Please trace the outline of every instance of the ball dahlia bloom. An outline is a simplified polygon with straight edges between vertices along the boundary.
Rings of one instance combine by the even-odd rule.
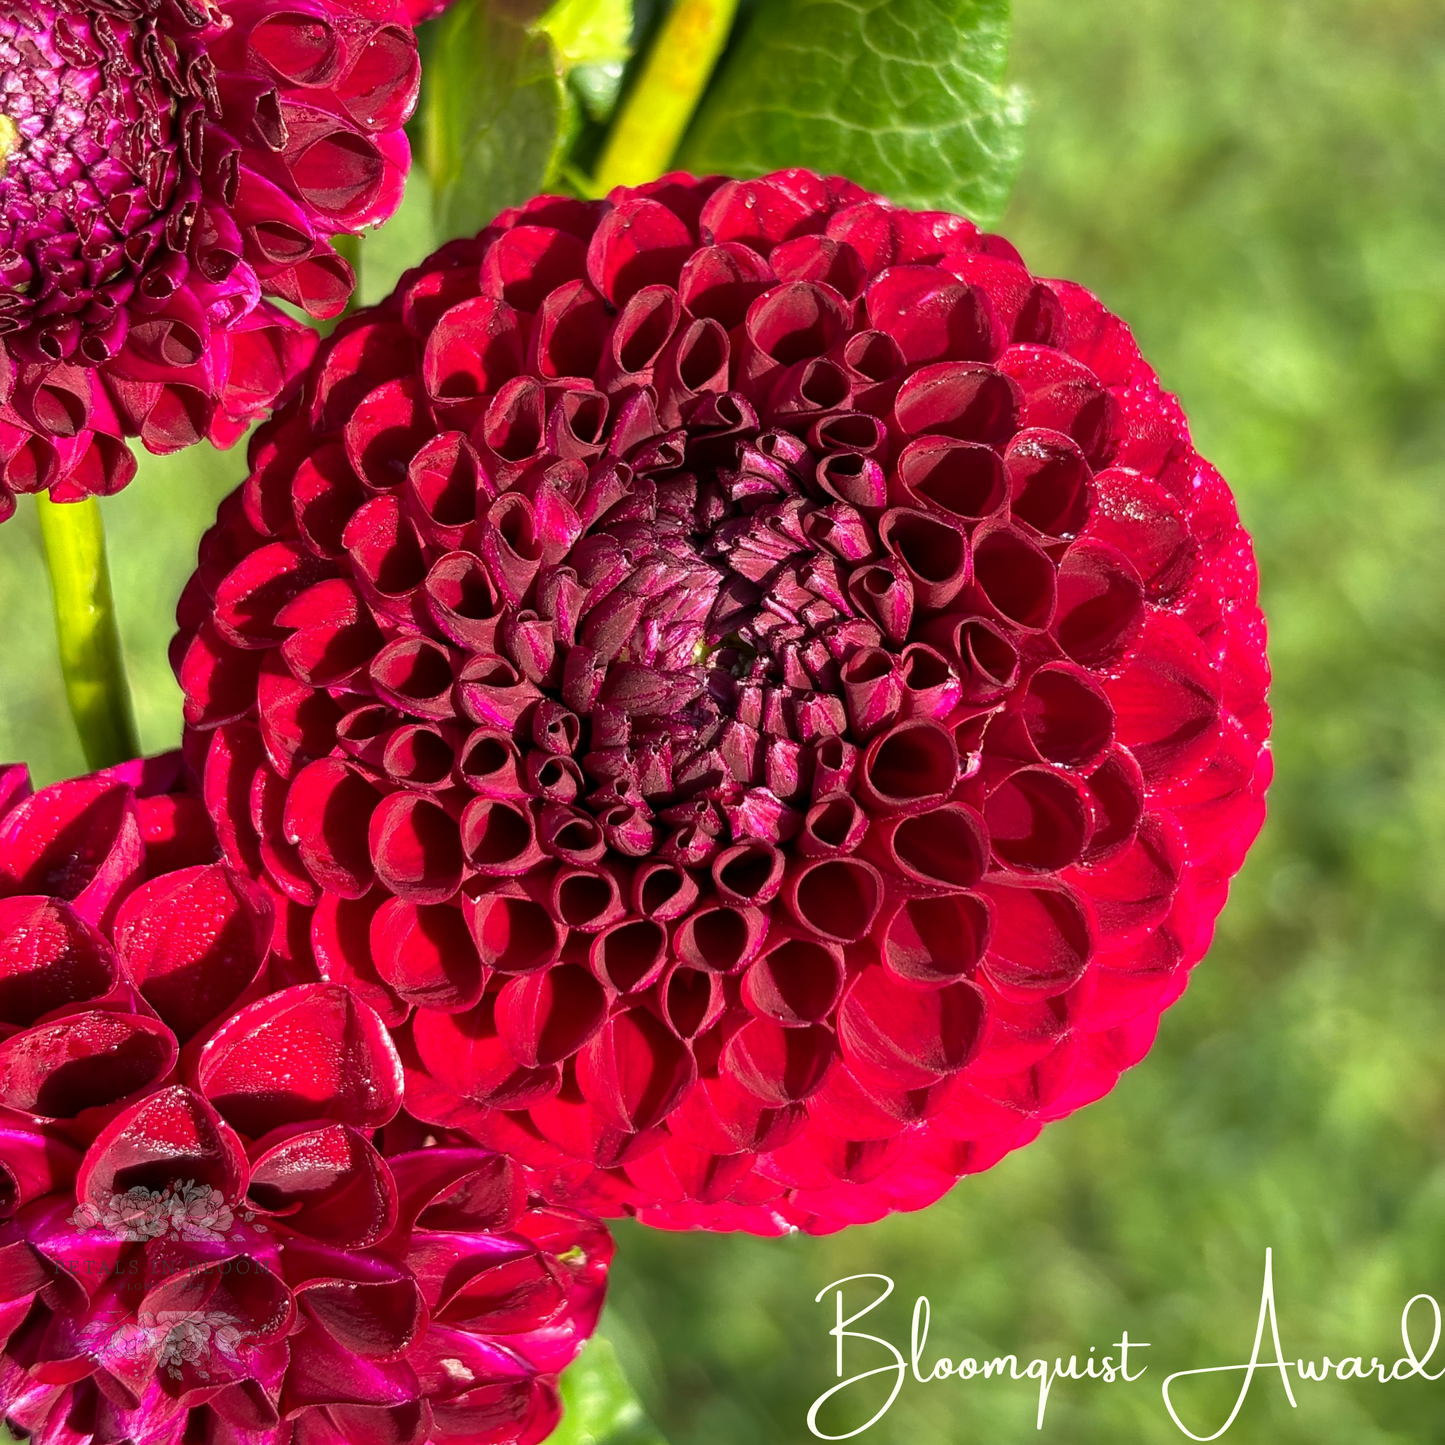
[[[898,210],[842,181],[795,170],[748,182],[674,176],[593,204],[544,196],[441,251],[323,344],[297,401],[254,439],[251,478],[223,505],[182,603],[175,653],[192,752],[227,860],[284,896],[323,976],[369,1003],[394,1031],[414,1115],[509,1151],[554,1197],[671,1226],[822,1231],[926,1203],[1108,1089],[1150,1046],[1161,1010],[1180,994],[1264,812],[1267,675],[1254,560],[1231,497],[1121,323],[1079,286],[1034,278],[1007,243],[954,216]]]
[[[263,298],[281,298],[320,318],[340,312],[355,278],[326,238],[383,220],[399,201],[410,154],[402,128],[416,101],[420,69],[405,6],[394,0],[305,0],[284,10],[257,0],[160,0],[131,6],[99,0],[19,0],[0,15],[0,520],[14,510],[15,494],[49,489],[56,501],[112,492],[129,482],[136,464],[123,438],[138,436],[150,451],[169,452],[206,437],[226,446],[272,404],[315,349],[315,334]]]
[[[60,784],[31,796],[23,769],[0,771],[0,1416],[43,1445],[80,1441],[353,1443],[540,1442],[559,1419],[556,1378],[592,1330],[601,1304],[611,1240],[593,1218],[531,1202],[519,1168],[493,1151],[424,1130],[399,1113],[403,1068],[382,1020],[346,988],[301,977],[285,950],[273,952],[277,911],[266,889],[222,863],[201,801],[179,791],[176,757]]]

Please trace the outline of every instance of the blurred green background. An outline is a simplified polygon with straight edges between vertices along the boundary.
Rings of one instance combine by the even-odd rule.
[[[1278,772],[1267,829],[1237,885],[1212,954],[1162,1029],[1156,1052],[1109,1097],[929,1210],[823,1240],[672,1236],[623,1225],[606,1332],[671,1445],[805,1442],[807,1405],[832,1383],[831,1305],[812,1302],[829,1281],[862,1270],[892,1275],[897,1294],[862,1325],[905,1345],[913,1297],[926,1292],[934,1308],[930,1354],[1102,1355],[1123,1329],[1150,1344],[1145,1379],[1134,1386],[1060,1383],[1051,1396],[1043,1437],[1084,1444],[1181,1440],[1158,1396],[1166,1372],[1244,1361],[1252,1344],[1265,1247],[1272,1246],[1286,1357],[1400,1356],[1399,1309],[1418,1291],[1445,1298],[1445,202],[1445,8],[1424,0],[1016,0],[1013,74],[1034,96],[1026,162],[1005,227],[1037,271],[1080,279],[1133,323],[1144,350],[1189,410],[1198,444],[1231,479],[1258,547],[1272,638]],[[243,460],[195,453],[145,462],[139,482],[104,506],[144,742],[154,751],[175,741],[179,700],[163,659],[171,613],[200,533]],[[0,686],[0,754],[28,758],[42,781],[82,768],[61,695],[33,510],[0,531],[0,613],[8,624]],[[1295,1411],[1268,1375],[1256,1380],[1229,1441],[1375,1444],[1440,1440],[1444,1383],[1299,1384]],[[1004,1445],[1036,1438],[1032,1384],[907,1384],[890,1414],[861,1438],[882,1445]],[[417,241],[417,221],[402,217],[368,245],[369,294],[390,282]],[[1200,1436],[1221,1425],[1239,1380],[1228,1383],[1184,1418]],[[1416,1315],[1419,1347],[1429,1338],[1428,1308]]]

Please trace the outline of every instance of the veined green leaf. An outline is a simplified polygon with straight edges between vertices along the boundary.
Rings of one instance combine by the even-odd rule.
[[[569,72],[576,77],[575,93],[594,120],[610,112],[630,49],[633,21],[632,0],[557,0],[549,6],[534,0],[460,0],[441,18],[425,75],[426,136],[423,156],[433,191],[437,241],[473,233],[505,207],[519,204],[555,182],[580,121],[577,101],[567,83]]]
[[[676,163],[692,171],[753,175],[792,165],[841,174],[904,205],[956,210],[987,223],[1001,214],[1020,159],[1025,104],[1022,92],[1003,83],[1010,23],[1010,0],[764,0],[724,62],[680,150]]]
[[[432,183],[438,242],[477,231],[503,208],[521,203],[541,189],[560,161],[567,134],[568,103],[561,66],[552,39],[512,7],[483,0],[460,0],[442,18],[427,80],[426,166]]]

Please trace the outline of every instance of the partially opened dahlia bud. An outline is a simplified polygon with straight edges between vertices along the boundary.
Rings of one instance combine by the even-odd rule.
[[[348,986],[394,1030],[412,1114],[514,1154],[560,1199],[672,1226],[821,1231],[924,1204],[1110,1087],[1149,1048],[1161,1010],[1180,994],[1264,812],[1267,671],[1253,557],[1230,497],[1121,323],[1078,286],[1034,278],[1007,243],[954,216],[897,210],[841,181],[791,171],[748,183],[677,176],[591,204],[543,196],[440,252],[322,346],[298,401],[255,439],[250,480],[224,504],[181,604],[176,654],[192,751],[228,862],[282,894],[325,979]]]
[[[277,910],[266,889],[221,863],[200,801],[169,791],[180,776],[174,757],[28,793],[23,770],[0,771],[0,1209],[0,1411],[8,1427],[47,1445],[93,1440],[423,1445],[542,1441],[559,1420],[557,1377],[595,1327],[612,1243],[596,1219],[530,1201],[520,1168],[493,1151],[427,1133],[400,1115],[403,1069],[383,1021],[348,989],[321,981],[284,985],[290,961],[271,952]]]
[[[89,0],[22,0],[0,15],[0,521],[14,509],[15,494],[49,489],[56,501],[116,491],[132,477],[136,464],[122,438],[137,436],[152,451],[169,452],[206,437],[227,446],[275,400],[315,347],[315,333],[261,298],[278,296],[321,318],[342,310],[355,278],[326,238],[384,220],[398,203],[410,155],[402,128],[415,103],[420,75],[414,36],[401,0],[306,0],[284,10],[257,0],[173,0],[136,6]]]

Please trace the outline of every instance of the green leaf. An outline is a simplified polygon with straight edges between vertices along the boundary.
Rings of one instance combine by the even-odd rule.
[[[476,232],[504,208],[522,203],[543,188],[560,164],[569,133],[569,104],[559,58],[552,40],[521,7],[494,0],[460,0],[442,17],[426,82],[426,166],[432,185],[438,242]]]
[[[587,1345],[579,1357],[562,1376],[561,1389],[565,1412],[561,1425],[548,1439],[548,1445],[666,1445],[666,1441],[650,1422],[622,1370],[611,1342],[598,1334]]]
[[[498,213],[555,184],[580,123],[578,100],[596,120],[611,111],[630,50],[633,21],[632,0],[557,0],[549,6],[536,0],[459,0],[438,22],[424,74],[425,166],[432,188],[437,242],[476,232]],[[577,78],[574,89],[567,85],[569,73]]]
[[[573,66],[624,63],[630,58],[633,27],[633,0],[556,0],[539,21],[537,27],[551,35],[564,68],[570,70]]]
[[[692,171],[752,175],[795,165],[842,174],[902,205],[960,211],[985,224],[1000,216],[1021,157],[1025,100],[1019,88],[1003,85],[1009,30],[1010,0],[770,0],[759,6],[723,65],[680,150],[676,163]]]
[[[632,0],[557,0],[537,23],[551,38],[571,86],[593,122],[605,122],[616,105],[627,62],[631,57],[634,17]]]

